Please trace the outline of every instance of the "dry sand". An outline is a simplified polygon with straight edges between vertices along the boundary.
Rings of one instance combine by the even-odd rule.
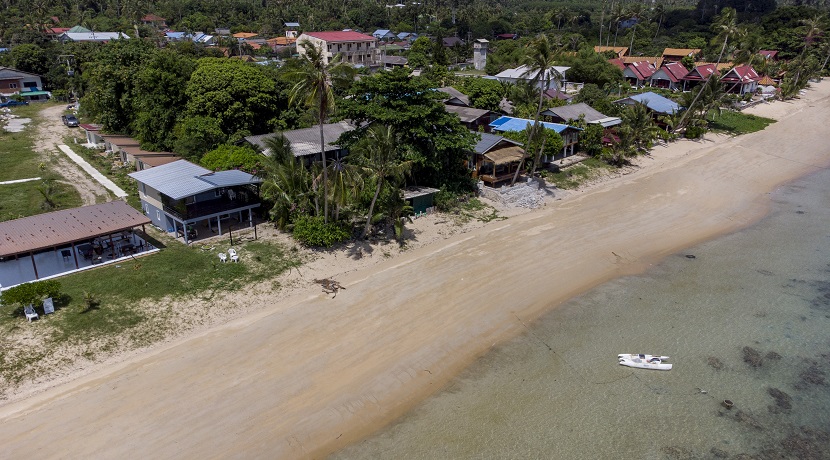
[[[270,458],[318,458],[377,429],[435,391],[493,345],[522,332],[523,325],[571,297],[613,277],[642,270],[658,258],[757,221],[768,208],[767,194],[780,184],[830,165],[830,151],[823,138],[830,119],[830,83],[821,83],[799,101],[758,106],[750,111],[780,120],[763,132],[735,138],[712,136],[701,142],[681,142],[655,149],[636,171],[549,203],[545,208],[440,239],[422,230],[420,247],[387,259],[377,254],[366,259],[382,260],[337,277],[346,288],[334,298],[306,288],[293,290],[297,295],[274,301],[255,291],[248,298],[261,310],[0,408],[0,455],[9,458],[261,457]],[[355,266],[351,259],[330,256],[314,263],[330,274]]]

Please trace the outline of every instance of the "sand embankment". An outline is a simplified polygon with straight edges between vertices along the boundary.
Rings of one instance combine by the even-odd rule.
[[[499,222],[402,255],[338,279],[346,288],[333,299],[320,295],[280,302],[254,314],[0,409],[0,450],[5,458],[131,458],[210,457],[285,458],[319,457],[380,427],[441,386],[495,343],[520,333],[526,323],[573,296],[619,274],[638,271],[661,256],[757,221],[769,206],[766,194],[782,183],[830,165],[830,149],[823,138],[830,119],[830,83],[817,84],[801,101],[757,107],[752,111],[781,120],[761,133],[735,138],[713,137],[699,143],[684,142],[657,148],[644,169],[553,203],[544,209]]]

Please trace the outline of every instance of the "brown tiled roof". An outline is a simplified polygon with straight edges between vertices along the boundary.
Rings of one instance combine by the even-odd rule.
[[[55,247],[71,243],[83,241],[150,223],[150,219],[122,201],[111,202],[52,212],[13,220],[0,223],[0,257],[6,257]]]
[[[139,156],[138,158],[140,162],[146,165],[153,167],[159,166],[174,162],[182,159],[181,157],[174,155],[169,156]]]
[[[701,49],[694,49],[672,48],[665,48],[663,56],[679,57],[692,56],[699,54],[701,51]]]
[[[611,46],[594,46],[594,51],[598,53],[606,52],[607,51],[611,51],[621,57],[626,55],[628,51],[628,47],[624,47],[620,46],[621,47]]]

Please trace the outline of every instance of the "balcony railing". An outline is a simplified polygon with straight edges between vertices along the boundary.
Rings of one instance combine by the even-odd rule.
[[[164,211],[184,221],[196,219],[201,217],[234,211],[247,206],[259,203],[259,200],[254,196],[248,197],[247,194],[237,193],[234,199],[229,199],[226,194],[220,198],[213,200],[188,204],[184,211],[180,206],[174,206],[166,204],[163,207]]]

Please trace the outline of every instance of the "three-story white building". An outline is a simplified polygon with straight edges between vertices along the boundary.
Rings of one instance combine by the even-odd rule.
[[[376,63],[378,59],[375,37],[352,31],[325,31],[321,32],[304,32],[297,39],[297,50],[301,56],[305,55],[307,46],[311,45],[321,47],[324,52],[324,57],[326,64],[336,55],[342,54],[343,61],[356,65],[360,64],[368,66]]]

